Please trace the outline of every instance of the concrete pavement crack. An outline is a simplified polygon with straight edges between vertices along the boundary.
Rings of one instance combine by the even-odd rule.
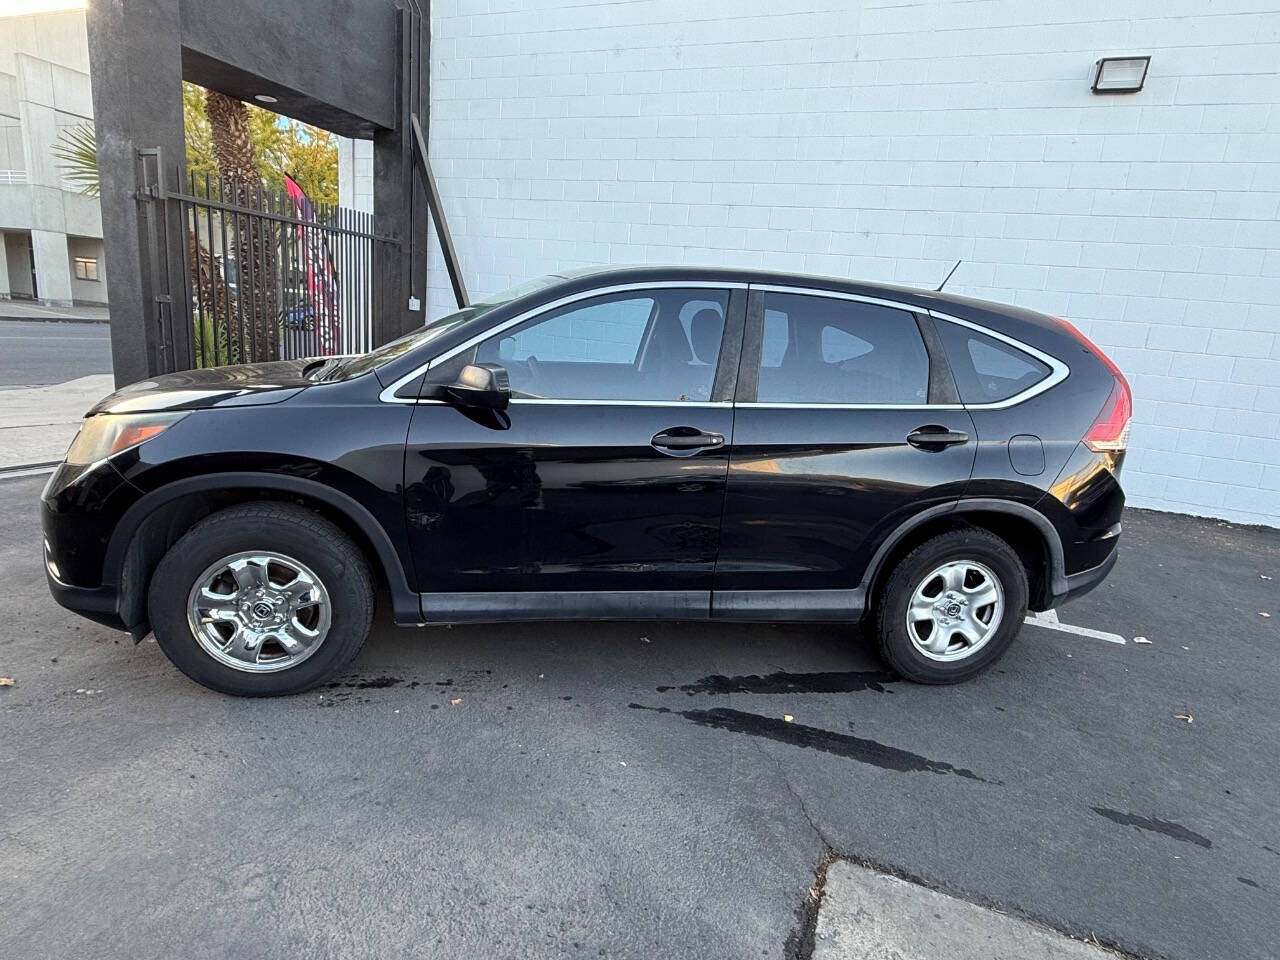
[[[796,923],[784,942],[784,960],[809,960],[812,956],[815,945],[818,916],[825,890],[826,876],[830,864],[841,856],[824,832],[814,819],[805,800],[790,781],[783,769],[782,762],[768,753],[764,744],[756,743],[752,746],[765,758],[773,763],[778,776],[788,793],[795,802],[811,832],[821,844],[821,851],[809,885],[800,904],[796,908]]]
[[[802,815],[812,832],[822,844],[826,850],[835,851],[835,846],[814,819],[803,796],[797,791],[787,776],[779,759],[770,755],[762,743],[753,742],[752,745],[760,755],[771,762],[774,766],[778,776],[788,793],[795,801]]]

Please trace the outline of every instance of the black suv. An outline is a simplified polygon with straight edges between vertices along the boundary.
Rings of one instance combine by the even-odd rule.
[[[870,622],[885,661],[906,678],[932,683],[963,681],[995,662],[1016,636],[1027,609],[1046,610],[1099,584],[1115,562],[1123,495],[1118,482],[1132,408],[1129,387],[1117,367],[1069,323],[1027,311],[933,292],[755,271],[641,267],[550,276],[440,319],[367,355],[236,366],[162,376],[124,388],[94,407],[43,494],[44,562],[58,603],[140,639],[150,631],[182,672],[215,690],[244,695],[292,694],[326,681],[351,660],[366,638],[379,589],[400,625],[578,618]]]

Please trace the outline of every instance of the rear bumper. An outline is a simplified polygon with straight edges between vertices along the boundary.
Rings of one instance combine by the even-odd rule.
[[[1117,560],[1119,552],[1117,545],[1103,562],[1093,567],[1065,577],[1066,589],[1060,592],[1056,592],[1051,599],[1051,608],[1085,595],[1099,585],[1107,577]]]

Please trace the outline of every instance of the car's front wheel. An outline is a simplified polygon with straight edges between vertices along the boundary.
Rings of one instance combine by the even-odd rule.
[[[991,533],[976,528],[949,531],[924,542],[901,559],[887,581],[876,618],[882,658],[899,674],[916,682],[939,684],[962,682],[983,671],[1003,655],[1022,625],[1028,602],[1027,575],[1020,558],[1008,543]]]
[[[369,569],[358,547],[339,528],[312,511],[293,504],[257,503],[230,508],[207,516],[177,541],[162,559],[152,579],[148,599],[150,619],[158,644],[173,663],[190,678],[219,692],[243,696],[270,696],[303,692],[332,677],[356,655],[368,634],[373,612],[373,587]]]

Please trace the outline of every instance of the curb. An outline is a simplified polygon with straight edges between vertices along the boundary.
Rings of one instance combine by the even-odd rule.
[[[41,475],[52,472],[60,465],[61,461],[50,461],[29,464],[6,466],[0,467],[0,481]]]
[[[109,318],[77,317],[21,316],[13,315],[0,315],[0,322],[27,322],[50,323],[81,323],[106,325],[110,323]]]

